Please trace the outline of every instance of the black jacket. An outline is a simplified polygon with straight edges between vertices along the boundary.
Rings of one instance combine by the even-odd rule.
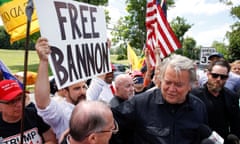
[[[167,104],[164,100],[161,93],[160,89],[157,88],[150,91],[147,91],[139,95],[134,96],[133,98],[122,103],[117,107],[112,109],[115,118],[119,124],[120,132],[120,137],[128,142],[132,144],[180,144],[178,143],[187,144],[192,144],[199,143],[199,139],[198,127],[203,124],[207,124],[207,114],[205,106],[201,100],[191,94],[187,95],[187,99],[184,104],[179,105],[175,105]],[[112,140],[119,138],[119,137],[112,136]]]
[[[225,119],[227,120],[225,124],[224,125],[219,122],[221,118],[220,116],[219,118],[219,113],[216,113],[216,107],[213,106],[213,102],[212,100],[214,96],[213,96],[209,93],[206,85],[203,86],[205,87],[200,88],[196,88],[191,91],[191,93],[199,98],[205,103],[208,113],[208,117],[209,121],[208,122],[210,127],[223,137],[226,139],[227,135],[231,133],[237,135],[239,138],[240,136],[240,117],[239,100],[238,96],[234,93],[229,90],[230,89],[224,88],[224,89],[220,91],[220,95],[224,98],[222,98],[223,102],[224,103],[223,108],[226,114],[224,115],[226,115]]]

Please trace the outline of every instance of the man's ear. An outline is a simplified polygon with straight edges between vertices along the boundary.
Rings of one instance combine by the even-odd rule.
[[[97,137],[96,133],[91,133],[88,137],[88,141],[90,144],[94,144],[97,143],[98,139],[97,141]]]
[[[62,88],[62,92],[65,97],[69,94],[69,91],[68,90],[64,88],[63,90]]]

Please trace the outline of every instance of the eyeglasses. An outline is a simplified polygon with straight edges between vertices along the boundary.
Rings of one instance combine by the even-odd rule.
[[[114,128],[109,130],[105,130],[97,131],[90,132],[81,138],[79,138],[79,136],[77,141],[81,142],[82,141],[87,137],[91,135],[93,133],[101,133],[112,132],[110,133],[115,134],[119,131],[119,128],[118,124],[114,119]]]
[[[6,102],[0,101],[0,103],[6,104],[9,105],[13,105],[20,101],[21,101],[22,97],[23,96],[20,96],[10,101]]]
[[[209,73],[211,74],[213,78],[218,78],[220,75],[221,80],[226,80],[228,77],[228,75],[219,74],[213,73]]]
[[[116,119],[114,122],[114,128],[109,130],[104,130],[98,131],[95,133],[99,133],[112,132],[110,133],[115,134],[119,131],[119,127],[117,121],[116,123]]]

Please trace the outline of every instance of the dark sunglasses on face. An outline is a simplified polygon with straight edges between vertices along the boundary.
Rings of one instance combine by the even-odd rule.
[[[214,73],[210,73],[213,78],[218,78],[220,75],[221,80],[226,80],[228,77],[228,75],[218,74]]]

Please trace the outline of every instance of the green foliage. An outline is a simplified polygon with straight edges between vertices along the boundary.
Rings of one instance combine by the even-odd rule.
[[[4,50],[0,49],[0,57],[1,61],[3,61],[5,65],[7,65],[9,69],[10,69],[12,73],[17,73],[15,72],[23,71],[24,69],[24,63],[25,51],[23,50]],[[39,61],[38,57],[35,51],[29,51],[28,56],[28,71],[32,71],[36,72],[37,70],[38,65]]]
[[[229,41],[230,43],[229,48],[229,52],[231,57],[230,58],[232,61],[237,60],[239,60],[240,58],[240,30],[236,30],[232,31],[229,35]]]
[[[126,9],[129,14],[129,15],[119,19],[118,23],[114,27],[114,31],[112,31],[113,39],[112,38],[113,44],[115,44],[120,43],[120,47],[122,45],[127,45],[128,42],[131,46],[132,46],[138,49],[142,49],[144,45],[145,41],[146,34],[145,23],[146,3],[146,1],[132,0],[126,0],[127,7],[126,8]]]
[[[183,55],[184,55],[192,59],[197,59],[199,58],[196,52],[195,46],[196,48],[196,42],[193,38],[187,37],[188,38],[184,39],[182,46],[183,51]]]
[[[5,30],[3,26],[0,26],[0,42],[1,40],[0,47],[2,49],[12,49],[21,50],[25,49],[26,42],[26,38],[20,39],[22,40],[17,41],[12,44],[10,42],[10,37]],[[41,33],[37,32],[35,33],[30,36],[30,40],[29,44],[30,44],[29,48],[30,50],[34,50],[34,45],[37,39],[40,35],[40,34]]]
[[[127,7],[126,9],[129,14],[129,15],[119,19],[118,23],[114,26],[114,29],[111,34],[113,35],[112,41],[114,45],[119,44],[118,49],[122,49],[124,46],[122,45],[127,45],[129,42],[131,46],[136,48],[140,52],[143,48],[145,43],[146,37],[145,19],[146,9],[146,1],[132,0],[126,0]],[[175,19],[171,23],[173,30],[176,34],[176,36],[181,40],[179,41],[183,42],[183,37],[186,32],[190,29],[192,25],[186,23],[186,19],[178,17]],[[167,6],[170,7],[174,5],[174,1],[172,0],[168,0],[167,2]],[[177,51],[182,54],[181,50]]]
[[[109,15],[109,11],[105,10],[104,13],[105,11],[106,23],[109,24],[109,21],[110,23],[111,17]]]
[[[240,18],[240,6],[236,6],[238,7],[233,7],[231,10],[231,15],[236,18],[238,19],[238,21],[234,23],[231,27],[231,32],[227,32],[227,34],[226,35],[229,41],[229,46],[228,51],[229,49],[229,55],[228,53],[230,61],[233,61],[238,59],[239,61],[240,57],[240,20],[239,22]]]
[[[126,9],[129,14],[129,15],[119,19],[118,23],[114,26],[114,29],[111,34],[113,35],[113,40],[112,38],[113,44],[113,45],[118,43],[119,44],[120,42],[120,45],[127,45],[128,42],[131,46],[132,46],[138,49],[142,49],[144,47],[146,35],[145,23],[146,5],[146,1],[132,0],[126,0],[127,7],[126,8]]]
[[[182,18],[178,16],[177,17],[173,19],[170,23],[172,29],[177,37],[180,41],[182,43],[184,38],[183,37],[186,32],[194,25],[192,24],[188,24],[186,23],[186,19]]]
[[[127,59],[126,55],[122,54],[121,54],[117,56],[117,60],[122,60]]]
[[[5,30],[3,26],[0,26],[0,39],[1,43],[0,44],[0,48],[8,48],[10,45],[10,37]]]
[[[235,6],[237,7],[233,7],[231,10],[231,14],[232,16],[237,18],[240,19],[240,6]]]
[[[129,65],[128,60],[127,59],[119,60],[117,59],[118,55],[110,55],[110,59],[112,63],[120,64]]]
[[[94,5],[106,5],[108,2],[108,0],[75,0],[77,1],[87,3]]]
[[[174,32],[176,36],[179,40],[182,45],[185,43],[184,42],[184,36],[187,31],[191,28],[193,24],[190,24],[186,23],[186,19],[182,18],[177,16],[177,17],[170,22],[171,27]],[[177,54],[181,54],[184,55],[184,47],[182,46],[182,48],[177,50],[176,51]],[[194,48],[196,44],[196,41],[195,44],[193,43]],[[192,37],[191,39],[195,41]],[[188,43],[190,42],[185,42]]]
[[[212,47],[216,49],[216,51],[217,51],[224,55],[224,57],[228,59],[228,48],[225,43],[216,41],[215,40],[212,44]]]

